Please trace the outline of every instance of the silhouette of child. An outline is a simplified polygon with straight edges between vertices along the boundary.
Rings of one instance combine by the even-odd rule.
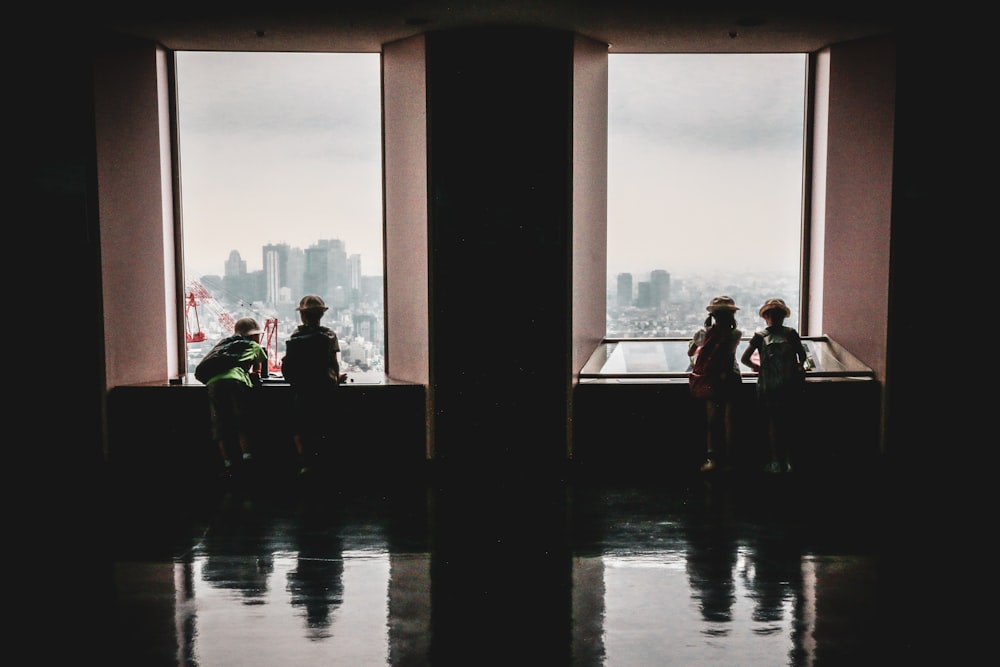
[[[286,342],[286,354],[282,361],[282,374],[292,387],[294,404],[293,440],[300,462],[300,475],[309,472],[309,465],[322,451],[322,442],[330,438],[334,421],[334,404],[336,389],[348,376],[340,372],[340,347],[337,333],[320,323],[328,308],[322,298],[316,295],[305,295],[297,308],[302,324],[298,326]]]
[[[771,460],[764,468],[769,472],[791,472],[791,437],[804,386],[805,368],[807,353],[796,330],[783,324],[791,312],[782,298],[770,298],[761,307],[758,314],[766,321],[766,328],[755,332],[741,357],[741,362],[759,374],[756,392],[759,406],[766,420]]]
[[[251,460],[250,432],[252,428],[251,417],[254,413],[251,393],[263,377],[267,377],[267,351],[259,344],[261,330],[255,319],[247,317],[237,321],[234,326],[234,335],[244,337],[249,342],[241,358],[240,364],[211,378],[206,382],[210,411],[212,437],[217,443],[224,464],[223,477],[231,477],[237,460],[245,464]],[[237,454],[241,454],[240,458],[236,459]]]
[[[693,395],[697,398],[704,400],[707,420],[706,437],[706,459],[700,469],[704,472],[715,470],[723,458],[729,466],[734,431],[733,416],[734,404],[740,390],[742,379],[736,357],[736,351],[742,336],[735,319],[735,312],[739,310],[731,296],[715,296],[706,308],[709,314],[703,326],[694,335],[689,345],[688,355],[693,358],[692,374],[689,379]],[[720,451],[719,444],[724,445]]]

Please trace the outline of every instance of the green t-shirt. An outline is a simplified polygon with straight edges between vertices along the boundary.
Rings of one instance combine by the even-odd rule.
[[[213,377],[209,380],[207,384],[220,380],[230,379],[240,381],[248,386],[253,387],[253,383],[251,379],[250,372],[246,367],[252,367],[258,360],[263,364],[267,364],[267,352],[260,344],[254,341],[248,341],[249,344],[246,350],[240,358],[240,365]]]

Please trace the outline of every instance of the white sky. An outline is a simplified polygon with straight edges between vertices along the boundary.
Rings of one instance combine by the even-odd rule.
[[[803,114],[806,57],[801,54],[759,55],[614,55],[610,55],[609,118],[608,273],[631,272],[639,279],[651,269],[665,269],[674,275],[721,270],[797,272],[801,205]],[[378,54],[212,53],[178,53],[180,151],[186,268],[189,277],[222,273],[230,251],[237,248],[251,271],[261,269],[261,245],[282,242],[302,249],[325,237],[344,240],[348,254],[361,254],[363,274],[380,275],[382,262],[380,64]]]
[[[609,57],[609,138],[608,269],[611,276],[620,272],[642,273],[661,268],[674,275],[719,270],[764,271],[773,268],[797,274],[799,263],[806,56],[799,54],[711,55],[644,55],[618,54]]]
[[[178,53],[178,90],[185,266],[189,279],[210,273],[222,275],[230,251],[237,248],[251,271],[262,269],[261,246],[270,243],[284,243],[304,249],[322,239],[344,240],[348,254],[361,254],[363,274],[382,274],[382,234],[380,64],[379,54]]]

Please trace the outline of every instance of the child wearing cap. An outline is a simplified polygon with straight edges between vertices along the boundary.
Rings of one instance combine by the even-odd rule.
[[[715,470],[722,460],[730,458],[734,429],[733,419],[734,405],[740,390],[742,379],[736,357],[736,351],[742,336],[742,331],[736,327],[735,313],[739,309],[731,297],[722,295],[713,298],[706,308],[709,314],[702,327],[694,335],[689,345],[688,354],[694,361],[689,379],[692,395],[696,398],[704,400],[707,420],[706,439],[706,459],[701,468],[702,473]]]
[[[250,417],[254,412],[251,402],[252,391],[261,378],[267,377],[267,351],[259,344],[261,330],[255,319],[248,317],[237,321],[234,326],[234,335],[245,339],[247,343],[237,365],[211,378],[206,382],[210,411],[212,436],[217,443],[224,464],[223,477],[231,477],[237,465],[249,462],[252,458],[250,439],[251,428]]]
[[[297,308],[302,322],[286,342],[286,352],[281,365],[283,377],[292,386],[294,406],[293,440],[300,462],[300,475],[309,472],[309,466],[322,451],[322,442],[328,439],[334,424],[335,390],[348,376],[340,372],[340,349],[338,336],[333,330],[321,324],[321,320],[328,308],[320,295],[307,295],[302,297]]]
[[[784,326],[784,321],[792,313],[782,298],[770,298],[760,307],[759,314],[766,322],[766,328],[755,332],[741,358],[742,363],[758,373],[757,392],[758,404],[766,420],[771,460],[765,467],[765,471],[775,473],[792,471],[790,457],[791,442],[789,434],[794,431],[794,422],[804,387],[805,369],[807,354],[798,332],[793,328]]]

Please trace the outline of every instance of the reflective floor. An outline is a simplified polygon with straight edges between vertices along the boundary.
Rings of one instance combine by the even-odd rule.
[[[876,476],[844,484],[787,475],[681,475],[655,482],[584,479],[569,471],[543,480],[501,473],[460,481],[427,473],[417,480],[378,485],[352,482],[349,475],[334,473],[307,481],[252,478],[200,491],[180,489],[171,502],[153,503],[135,488],[119,492],[109,532],[108,619],[103,629],[104,664],[155,665],[562,665],[630,667],[652,665],[822,665],[905,664],[920,648],[905,623],[917,613],[897,580],[895,533],[887,530],[884,489]]]

